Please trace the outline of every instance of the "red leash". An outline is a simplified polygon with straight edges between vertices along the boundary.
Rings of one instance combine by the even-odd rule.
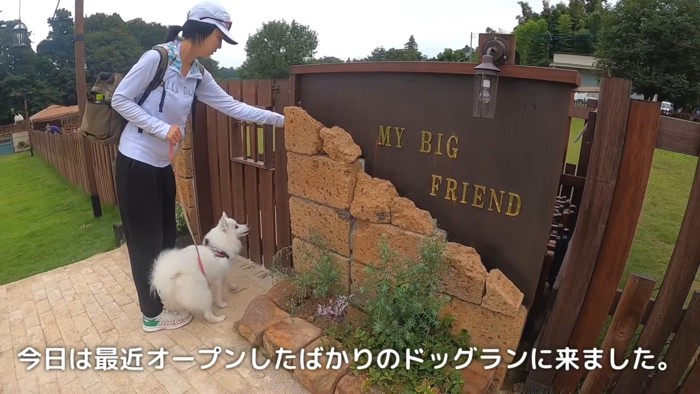
[[[198,247],[192,231],[186,212],[184,212],[184,216],[189,233],[191,237],[197,253],[198,257],[198,263],[200,271],[204,277],[207,282],[209,287],[212,287],[208,280],[202,263],[201,256],[199,253]],[[170,158],[171,166],[173,169],[174,174],[177,178],[175,171],[173,161],[174,163],[174,145],[171,141],[170,146],[169,156]],[[177,188],[177,182],[176,185],[176,200],[179,200],[178,196],[179,188]]]

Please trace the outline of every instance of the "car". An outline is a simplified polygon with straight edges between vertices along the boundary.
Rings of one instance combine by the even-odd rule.
[[[672,115],[674,112],[673,104],[671,102],[667,101],[662,101],[661,104],[661,114],[664,115]]]

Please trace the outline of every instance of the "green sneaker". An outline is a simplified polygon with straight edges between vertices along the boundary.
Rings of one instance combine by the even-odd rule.
[[[176,329],[184,326],[192,320],[193,316],[187,312],[173,312],[164,309],[161,314],[153,318],[148,318],[142,315],[142,322],[143,330],[147,332],[156,332],[164,329],[169,330]]]

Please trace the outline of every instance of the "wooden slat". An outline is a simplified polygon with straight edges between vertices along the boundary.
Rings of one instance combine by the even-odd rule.
[[[214,211],[214,216],[217,217],[221,216],[222,212],[226,212],[228,216],[233,216],[232,195],[230,167],[229,154],[229,132],[228,127],[229,123],[227,117],[224,113],[217,111],[216,123],[217,149],[216,154],[218,159],[217,161],[219,172],[219,191],[221,206],[221,211]],[[220,84],[223,90],[228,92],[228,86],[227,82],[221,82]]]
[[[547,364],[552,364],[557,349],[564,348],[568,342],[585,296],[601,243],[611,206],[624,142],[628,110],[630,105],[631,81],[615,78],[603,78],[601,96],[596,123],[596,131],[597,137],[594,142],[589,173],[580,211],[585,213],[578,219],[576,230],[561,268],[559,288],[553,308],[543,331],[540,349],[551,349],[552,354],[542,356]],[[552,369],[535,369],[529,374],[525,387],[528,390],[551,386],[556,370]]]
[[[258,134],[259,136],[257,124],[246,122],[246,126],[249,150],[247,158],[255,162],[259,161]]]
[[[257,87],[257,100],[256,105],[267,109],[271,109],[273,105],[272,92],[273,81],[270,79],[266,79],[264,80],[258,80]]]
[[[625,352],[638,326],[647,302],[654,289],[655,281],[633,274],[627,281],[618,310],[614,316],[603,341],[601,348],[603,356],[599,361],[602,367],[591,370],[588,374],[579,393],[586,394],[596,394],[605,392],[610,384],[616,371],[612,367],[611,359],[613,348],[615,353],[614,365],[619,368],[624,362]],[[572,390],[562,392],[576,392]]]
[[[595,109],[579,106],[574,105],[570,105],[569,108],[569,117],[574,118],[584,119],[588,119],[590,113],[594,111]]]
[[[232,185],[232,198],[234,217],[235,220],[240,223],[245,223],[249,225],[245,199],[246,197],[244,179],[244,170],[245,166],[231,160],[230,165]],[[248,237],[241,239],[243,246],[241,254],[245,258],[249,257],[248,250]],[[240,124],[236,124],[240,127]]]
[[[287,153],[285,147],[284,132],[284,128],[275,128],[275,188],[274,193],[275,199],[277,246],[277,251],[291,246],[291,229],[289,205],[288,180],[287,173]],[[289,259],[281,259],[278,263],[280,267],[290,268],[292,263]],[[291,254],[285,253],[285,257]]]
[[[264,144],[263,163],[266,169],[271,169],[274,167],[274,135],[273,126],[269,125],[263,125],[263,140]]]
[[[212,201],[212,187],[209,168],[209,157],[210,155],[207,128],[208,130],[207,107],[202,103],[195,104],[192,127],[193,131],[192,138],[193,169],[194,185],[196,192],[198,224],[198,234],[204,234],[214,226],[214,219],[211,201]],[[201,243],[201,236],[199,236],[197,241]]]
[[[700,263],[700,243],[697,238],[700,233],[700,160],[698,160],[694,180],[692,185],[686,210],[671,258],[649,320],[643,330],[639,339],[638,346],[649,351],[654,355],[659,355],[673,328],[678,322],[687,295],[692,285]],[[640,392],[646,381],[647,371],[640,369],[624,369],[616,386],[615,393],[629,393]]]
[[[261,199],[260,203],[261,219],[262,250],[263,262],[264,266],[269,269],[272,267],[273,260],[276,250],[275,219],[274,214],[274,194],[273,190],[274,186],[274,170],[257,170],[259,174],[260,186],[260,195]]]
[[[260,217],[258,183],[259,185],[258,174],[259,169],[249,166],[244,166],[245,179],[244,177],[246,207],[247,219],[247,223],[250,229],[247,239],[248,243],[249,259],[257,263],[262,263],[261,254],[261,236]]]
[[[228,81],[229,86],[228,93],[237,100],[241,101],[242,99],[242,88],[243,88],[241,80],[230,80],[232,81]]]
[[[207,126],[206,131],[208,135],[207,137],[209,156],[208,154],[209,164],[209,171],[211,190],[211,199],[212,213],[214,220],[218,220],[221,214],[222,210],[220,187],[221,180],[219,170],[218,135],[218,120],[217,111],[211,107],[207,107]],[[210,229],[203,229],[204,233],[208,232]]]
[[[612,316],[615,312],[620,300],[622,292],[619,288],[616,292],[611,304],[610,310],[608,312],[608,316]],[[649,318],[651,314],[651,310],[652,310],[655,303],[655,299],[650,299],[645,312],[642,319],[641,324],[645,325]],[[673,327],[672,333],[676,333],[680,326],[680,320],[677,325]],[[686,309],[683,309],[680,314],[680,319],[682,320]]]
[[[276,86],[273,91],[274,111],[279,113],[283,113],[284,108],[291,105],[293,101],[292,94],[290,87],[290,79],[286,79],[282,80],[276,80],[273,86]]]
[[[693,394],[697,393],[697,387],[700,386],[700,359],[696,359],[690,371],[684,380],[683,384],[678,391],[678,394]]]
[[[242,80],[242,101],[248,104],[253,105],[257,104],[257,80]]]
[[[643,205],[654,153],[659,117],[659,103],[633,100],[630,105],[623,154],[609,215],[600,250],[581,311],[568,345],[582,352],[595,346],[599,333],[604,327],[612,299],[616,291],[626,265]],[[586,371],[585,368],[571,371],[558,371],[554,381],[554,390],[573,391]]]
[[[661,116],[658,138],[656,146],[660,149],[697,156],[700,154],[700,123],[688,121],[671,117]]]
[[[692,297],[686,313],[682,321],[678,334],[674,336],[673,341],[665,354],[664,359],[667,369],[663,371],[659,371],[652,379],[647,390],[650,393],[658,393],[673,392],[677,387],[689,365],[691,365],[694,357],[700,346],[700,292],[695,291]]]
[[[560,177],[560,184],[568,187],[583,188],[585,184],[585,180],[587,180],[583,177],[573,175],[563,174]]]

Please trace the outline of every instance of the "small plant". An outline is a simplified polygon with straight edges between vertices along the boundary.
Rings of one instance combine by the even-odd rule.
[[[344,296],[346,295],[341,295],[334,298],[332,298],[327,305],[323,305],[319,304],[317,309],[316,316],[326,318],[335,323],[339,323],[343,321],[345,317],[346,313],[346,309],[349,304],[349,300],[354,295]]]
[[[464,330],[456,337],[452,335],[453,317],[448,315],[441,318],[440,311],[447,299],[439,294],[440,279],[445,265],[443,256],[444,242],[436,237],[430,237],[421,246],[419,260],[401,259],[389,249],[387,240],[384,236],[380,241],[379,248],[381,261],[377,267],[366,267],[367,286],[362,289],[362,293],[373,293],[362,306],[366,313],[366,321],[347,337],[340,340],[350,348],[370,349],[374,362],[367,368],[369,384],[375,384],[386,392],[435,392],[435,388],[444,393],[459,393],[465,381],[454,367],[454,359],[459,349],[469,349],[469,334]],[[384,349],[395,349],[399,355],[399,367],[391,369],[379,367],[376,362],[377,355]],[[422,359],[422,363],[412,363],[410,369],[406,369],[407,357],[405,352],[422,349],[422,354],[416,355]],[[430,354],[443,356],[442,360],[433,360]],[[445,356],[449,361],[439,368]]]
[[[299,267],[305,267],[304,271],[296,271],[282,266],[281,262],[284,258],[283,254],[275,257],[271,271],[272,275],[279,280],[289,280],[293,285],[295,290],[288,302],[289,312],[293,314],[298,306],[302,304],[312,297],[316,299],[325,299],[343,294],[340,269],[329,249],[327,248],[318,232],[313,232],[310,237],[310,243],[314,248],[301,247],[298,251],[298,255],[294,256],[295,265]]]
[[[180,205],[181,204],[176,204],[176,224],[177,234],[180,235],[188,234],[188,230],[184,211]]]

